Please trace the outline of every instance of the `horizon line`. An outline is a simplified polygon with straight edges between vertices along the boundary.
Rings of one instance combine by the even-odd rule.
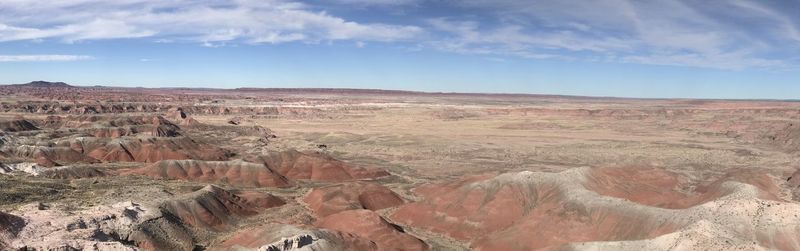
[[[75,84],[57,81],[55,82],[38,80],[25,83],[11,84],[0,84],[0,87],[15,86],[25,87],[24,85],[31,84],[36,82],[55,83],[62,83],[75,88],[109,88],[132,89],[147,89],[198,90],[205,90],[240,91],[248,89],[266,91],[270,90],[275,91],[307,90],[328,91],[342,90],[345,91],[366,91],[378,93],[387,92],[383,94],[402,94],[447,95],[474,95],[497,96],[516,96],[566,98],[601,99],[651,100],[695,100],[718,101],[757,101],[780,102],[800,102],[800,98],[792,99],[766,98],[709,98],[705,97],[701,98],[681,97],[644,97],[622,96],[587,95],[569,94],[540,93],[518,92],[469,92],[447,91],[430,91],[403,89],[356,88],[350,87],[256,87],[243,85],[238,87],[179,87],[171,86],[157,87],[98,85]],[[27,87],[30,88],[47,88],[45,87]]]

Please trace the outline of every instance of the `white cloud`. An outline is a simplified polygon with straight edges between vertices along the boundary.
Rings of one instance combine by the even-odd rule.
[[[240,43],[271,44],[294,42],[326,44],[335,41],[347,41],[359,46],[376,42],[410,42],[409,47],[495,57],[517,56],[523,58],[576,60],[686,66],[724,69],[771,68],[797,63],[800,59],[788,57],[800,51],[800,19],[792,8],[783,8],[772,2],[739,0],[715,1],[672,0],[668,1],[606,0],[546,0],[532,1],[510,0],[445,0],[354,0],[306,1],[310,3],[324,3],[316,6],[292,0],[55,0],[49,1],[27,0],[1,0],[0,5],[0,41],[51,41],[78,42],[86,40],[140,38],[148,38],[155,42],[193,42],[210,47],[235,45]],[[355,7],[350,13],[358,11],[383,11],[387,13],[370,13],[369,18],[411,7],[424,7],[428,4],[445,9],[457,16],[427,16],[430,12],[403,14],[404,21],[416,25],[375,22],[358,22],[322,11],[326,7],[344,5]],[[366,6],[382,6],[388,8],[359,8]]]
[[[419,4],[422,0],[331,0],[334,2],[341,4],[355,5],[366,6],[391,6],[412,5]]]
[[[191,41],[214,44],[225,41],[253,43],[279,43],[296,41],[315,42],[337,40],[388,41],[408,40],[422,33],[422,29],[414,26],[354,22],[322,12],[312,11],[304,4],[279,0],[246,0],[224,1],[177,0],[171,1],[149,0],[122,0],[116,1],[94,0],[69,0],[51,1],[23,0],[0,1],[0,41],[47,39],[57,39],[69,42],[89,40],[150,37],[162,41]]]
[[[75,61],[90,60],[94,59],[94,57],[82,55],[0,55],[0,62],[56,62]]]
[[[751,56],[741,52],[734,53],[714,54],[681,53],[649,55],[641,56],[627,56],[623,58],[621,62],[641,64],[659,65],[680,66],[685,66],[731,70],[738,70],[755,67],[760,68],[779,68],[784,66],[784,62],[777,60],[764,59]]]
[[[663,1],[601,0],[592,1],[564,0],[520,1],[516,0],[465,0],[454,2],[464,10],[482,12],[479,18],[454,19],[433,19],[431,26],[450,35],[446,39],[430,42],[430,46],[444,50],[477,54],[515,54],[519,56],[550,54],[563,58],[645,64],[670,65],[725,69],[766,68],[781,67],[791,63],[786,61],[787,57],[779,56],[789,51],[800,51],[800,32],[797,27],[796,13],[771,6],[766,6],[764,2],[739,0],[729,1],[687,1],[683,0]]]
[[[515,55],[530,58],[542,59],[547,58],[565,58],[569,56],[556,54],[554,50],[564,50],[572,52],[588,51],[597,53],[610,51],[630,49],[631,45],[619,38],[609,37],[590,38],[570,30],[565,30],[550,32],[526,31],[522,25],[507,25],[489,28],[481,28],[479,22],[465,21],[456,21],[439,18],[428,21],[434,29],[453,35],[440,40],[429,42],[428,45],[441,50],[470,54],[496,54]]]

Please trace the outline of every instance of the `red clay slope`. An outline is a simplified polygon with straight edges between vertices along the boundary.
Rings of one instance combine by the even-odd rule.
[[[253,162],[262,163],[274,170],[291,179],[335,182],[362,179],[368,179],[382,177],[390,175],[386,171],[374,168],[354,166],[335,159],[329,156],[318,153],[305,153],[294,150],[290,150],[265,156],[251,156],[244,159]]]
[[[167,202],[162,205],[163,210],[179,218],[183,222],[191,226],[211,229],[220,231],[225,230],[236,224],[236,221],[240,218],[254,215],[265,209],[282,205],[286,203],[279,198],[265,193],[249,193],[244,197],[235,194],[216,186],[208,185],[202,189],[181,198]]]
[[[180,160],[189,159],[213,161],[220,161],[228,159],[228,154],[225,150],[213,145],[201,143],[187,137],[176,137],[166,138],[162,137],[140,138],[125,137],[109,141],[97,138],[80,140],[71,143],[71,148],[84,153],[89,156],[104,162],[137,162],[152,163],[163,160]]]
[[[480,177],[426,187],[419,191],[425,198],[421,201],[400,206],[390,218],[402,224],[421,228],[466,241],[472,241],[471,248],[478,250],[528,250],[560,246],[568,243],[594,241],[616,241],[648,239],[676,231],[702,219],[735,231],[783,234],[766,234],[771,238],[758,238],[759,244],[769,248],[780,247],[781,243],[792,240],[784,237],[799,230],[771,229],[780,226],[742,225],[742,219],[752,219],[758,211],[750,209],[769,205],[759,200],[776,198],[771,193],[774,186],[769,178],[738,170],[699,187],[695,192],[684,194],[678,191],[684,181],[675,174],[653,170],[577,168],[560,173],[539,173],[527,172],[503,174],[492,178]],[[671,210],[661,207],[686,209]],[[689,207],[701,203],[705,206]],[[733,207],[723,205],[738,205]]]
[[[156,178],[173,179],[213,183],[225,183],[238,186],[251,187],[285,187],[290,186],[290,181],[285,177],[263,165],[241,161],[209,161],[187,160],[163,160],[145,167],[137,169],[124,171],[122,173],[126,175],[137,174]]]
[[[320,220],[317,224],[318,227],[354,234],[363,238],[373,241],[377,244],[377,250],[407,250],[411,251],[424,250],[428,250],[428,246],[422,241],[402,231],[400,227],[393,225],[382,218],[376,213],[371,210],[349,210],[330,215]]]
[[[49,167],[67,165],[77,163],[96,163],[101,162],[96,159],[82,154],[68,147],[56,147],[34,146],[26,146],[12,146],[4,147],[1,151],[9,155],[30,159],[37,163],[39,166]]]
[[[398,206],[404,203],[403,199],[391,190],[378,184],[365,182],[351,182],[347,183],[327,186],[313,189],[305,196],[304,201],[314,213],[322,217],[326,216],[347,210],[359,209],[378,210]]]

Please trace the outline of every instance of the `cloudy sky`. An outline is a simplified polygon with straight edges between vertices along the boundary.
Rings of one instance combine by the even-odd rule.
[[[753,0],[651,0],[548,0],[536,1],[512,0],[218,0],[1,0],[0,5],[0,83],[18,83],[36,80],[64,81],[80,85],[105,85],[159,87],[338,87],[471,92],[509,92],[639,97],[800,98],[800,0],[757,1]]]

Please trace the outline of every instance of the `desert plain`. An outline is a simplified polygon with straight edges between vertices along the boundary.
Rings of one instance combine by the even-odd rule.
[[[800,102],[775,100],[632,99],[543,95],[434,93],[346,89],[237,89],[77,87],[62,83],[36,82],[0,88],[0,250],[541,250],[800,250]]]

